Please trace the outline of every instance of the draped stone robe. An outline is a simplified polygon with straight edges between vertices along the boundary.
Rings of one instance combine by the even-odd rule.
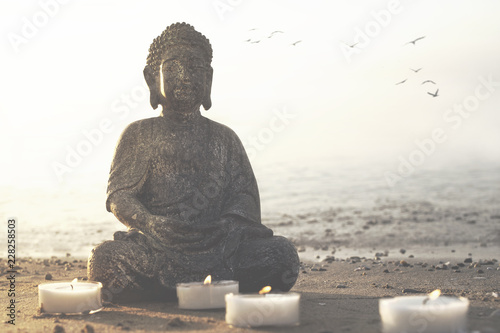
[[[147,251],[153,266],[151,274],[165,287],[173,287],[177,282],[200,281],[208,274],[221,279],[233,279],[234,265],[232,259],[249,228],[263,229],[271,239],[272,231],[261,224],[259,195],[256,180],[244,149],[237,135],[228,127],[198,115],[190,122],[180,123],[163,116],[138,121],[128,125],[117,146],[109,177],[106,207],[110,211],[110,198],[124,189],[135,191],[137,198],[151,214],[164,216],[172,219],[175,230],[189,237],[188,241],[175,241],[163,239],[144,232],[117,232],[114,239],[132,241]],[[139,274],[143,274],[144,268],[137,268]],[[234,224],[236,220],[244,223]]]

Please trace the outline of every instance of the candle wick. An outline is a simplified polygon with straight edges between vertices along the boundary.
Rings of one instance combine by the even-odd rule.
[[[423,302],[423,306],[424,305],[430,300],[430,297],[426,297]]]
[[[71,283],[70,285],[72,289],[73,291],[74,289],[72,284]]]

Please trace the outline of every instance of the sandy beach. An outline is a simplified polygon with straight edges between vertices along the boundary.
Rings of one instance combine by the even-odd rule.
[[[335,258],[331,256],[320,261],[303,263],[298,281],[292,290],[301,294],[300,315],[300,325],[293,327],[271,327],[251,329],[233,328],[225,324],[225,310],[214,310],[196,311],[179,309],[176,302],[142,302],[118,305],[107,303],[101,312],[89,315],[58,316],[41,314],[38,308],[38,285],[47,281],[47,275],[51,274],[51,281],[67,281],[77,277],[81,279],[86,278],[86,260],[71,257],[38,259],[20,259],[16,268],[16,311],[15,326],[4,321],[1,330],[5,332],[119,332],[123,331],[146,332],[164,331],[199,332],[376,332],[382,331],[378,306],[379,298],[428,293],[438,288],[446,295],[467,297],[470,302],[468,317],[468,332],[479,332],[486,333],[499,332],[500,324],[500,266],[495,258],[466,257],[461,260],[424,260],[399,253],[399,256]],[[6,261],[2,259],[0,263],[2,274],[2,294],[8,287]]]
[[[76,210],[68,211],[68,217],[59,216],[58,221],[74,221],[71,225],[54,224],[52,228],[39,229],[28,217],[21,219],[19,238],[21,244],[15,269],[16,315],[14,326],[6,322],[9,318],[4,314],[1,331],[10,332],[114,332],[128,331],[143,332],[168,331],[197,332],[301,332],[316,333],[339,332],[382,332],[378,303],[380,298],[407,295],[422,295],[439,288],[446,295],[467,297],[470,301],[467,332],[500,332],[500,269],[499,261],[500,245],[498,190],[488,182],[474,182],[472,177],[451,187],[447,185],[446,178],[429,175],[419,181],[405,183],[397,192],[385,193],[378,188],[371,193],[360,183],[360,190],[350,187],[352,193],[335,195],[325,191],[325,198],[358,198],[359,191],[367,191],[368,203],[331,201],[322,208],[307,207],[307,195],[298,195],[304,209],[296,213],[286,207],[280,210],[279,194],[273,202],[264,187],[263,204],[274,202],[273,210],[264,209],[263,223],[273,229],[275,234],[287,236],[296,246],[303,264],[296,284],[292,290],[301,294],[300,326],[282,328],[272,327],[252,329],[232,328],[225,323],[225,310],[209,311],[192,311],[179,309],[176,302],[144,302],[122,305],[107,303],[101,312],[90,315],[54,316],[40,314],[38,307],[38,285],[47,281],[47,274],[51,275],[51,281],[67,281],[86,278],[86,255],[91,247],[105,239],[110,239],[113,231],[121,226],[110,214],[91,220],[88,213]],[[0,261],[0,284],[4,306],[8,305],[7,291],[9,287],[7,260],[3,257]],[[45,241],[54,230],[59,230],[52,242]],[[99,200],[95,206],[89,205],[89,212],[97,211]],[[321,195],[316,191],[316,201],[321,207]],[[496,179],[497,172],[490,172],[488,179]],[[75,220],[74,216],[87,216],[84,221]]]

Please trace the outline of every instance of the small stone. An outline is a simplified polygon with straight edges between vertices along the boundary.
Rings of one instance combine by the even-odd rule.
[[[399,263],[400,266],[406,267],[410,266],[410,264],[404,260],[401,260]]]
[[[483,274],[485,272],[481,269],[480,269],[476,272],[479,274]]]
[[[81,330],[81,333],[95,333],[94,327],[89,324],[88,324],[86,325],[85,325],[84,329]]]
[[[184,325],[184,323],[179,317],[175,317],[168,322],[168,326],[175,327],[179,327]]]
[[[70,253],[66,253],[66,257],[70,257],[72,255]]]
[[[50,273],[47,273],[45,276],[45,280],[52,280],[53,277],[52,276]]]
[[[339,284],[335,287],[339,289],[343,288],[347,288],[347,286],[345,285]]]
[[[400,249],[400,253],[403,254],[407,253],[406,252],[406,250],[404,249]]]
[[[65,331],[64,327],[60,325],[56,325],[54,328],[53,332],[56,333],[65,333]]]
[[[389,273],[389,271],[390,270],[386,269],[382,272],[385,273]]]
[[[319,268],[319,271],[327,271],[327,269],[323,268]]]
[[[409,258],[414,258],[414,255],[409,255]]]
[[[464,261],[464,263],[472,263],[472,258],[466,258]]]

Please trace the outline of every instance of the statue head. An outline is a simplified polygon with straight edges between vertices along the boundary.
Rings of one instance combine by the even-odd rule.
[[[207,111],[211,106],[211,97],[210,99],[213,71],[211,66],[212,54],[212,49],[208,39],[203,35],[195,30],[191,25],[184,23],[174,23],[165,29],[160,36],[154,39],[149,49],[149,53],[144,71],[144,76],[150,90],[150,103],[154,110],[160,105],[165,109],[171,109],[182,112],[189,112],[195,109],[198,110],[201,104]]]

